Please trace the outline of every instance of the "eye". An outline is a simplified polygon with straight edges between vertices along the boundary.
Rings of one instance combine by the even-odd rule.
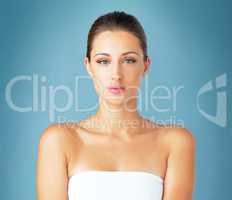
[[[136,62],[137,61],[133,58],[128,58],[124,60],[127,62],[125,63],[132,64]]]
[[[95,61],[100,64],[103,64],[104,65],[109,63],[107,60],[103,59]]]

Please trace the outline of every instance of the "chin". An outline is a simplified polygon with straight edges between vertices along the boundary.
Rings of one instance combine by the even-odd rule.
[[[107,96],[109,97],[104,97],[104,101],[106,104],[115,105],[122,105],[123,106],[125,102],[125,97],[123,96]]]

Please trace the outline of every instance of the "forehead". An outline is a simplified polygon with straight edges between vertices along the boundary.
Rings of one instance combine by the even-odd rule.
[[[92,48],[92,53],[94,54],[99,52],[100,51],[108,53],[122,53],[126,51],[135,51],[139,53],[140,54],[142,54],[142,51],[140,45],[139,39],[132,33],[125,31],[104,31],[96,36],[93,41]]]

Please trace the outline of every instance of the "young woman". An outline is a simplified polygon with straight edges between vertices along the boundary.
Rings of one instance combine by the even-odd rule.
[[[151,62],[147,54],[146,36],[141,25],[135,17],[124,12],[115,11],[99,17],[91,27],[88,37],[87,53],[84,62],[87,70],[93,81],[94,86],[99,98],[99,107],[96,113],[88,118],[77,123],[50,125],[41,136],[39,145],[37,169],[37,190],[38,200],[141,200],[191,200],[195,181],[195,140],[193,136],[186,128],[160,125],[142,117],[137,110],[137,92],[144,74],[148,72]]]

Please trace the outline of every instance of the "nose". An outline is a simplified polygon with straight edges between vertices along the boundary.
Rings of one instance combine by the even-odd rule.
[[[113,66],[112,73],[112,80],[121,80],[122,76],[121,72],[120,65],[117,64]]]

